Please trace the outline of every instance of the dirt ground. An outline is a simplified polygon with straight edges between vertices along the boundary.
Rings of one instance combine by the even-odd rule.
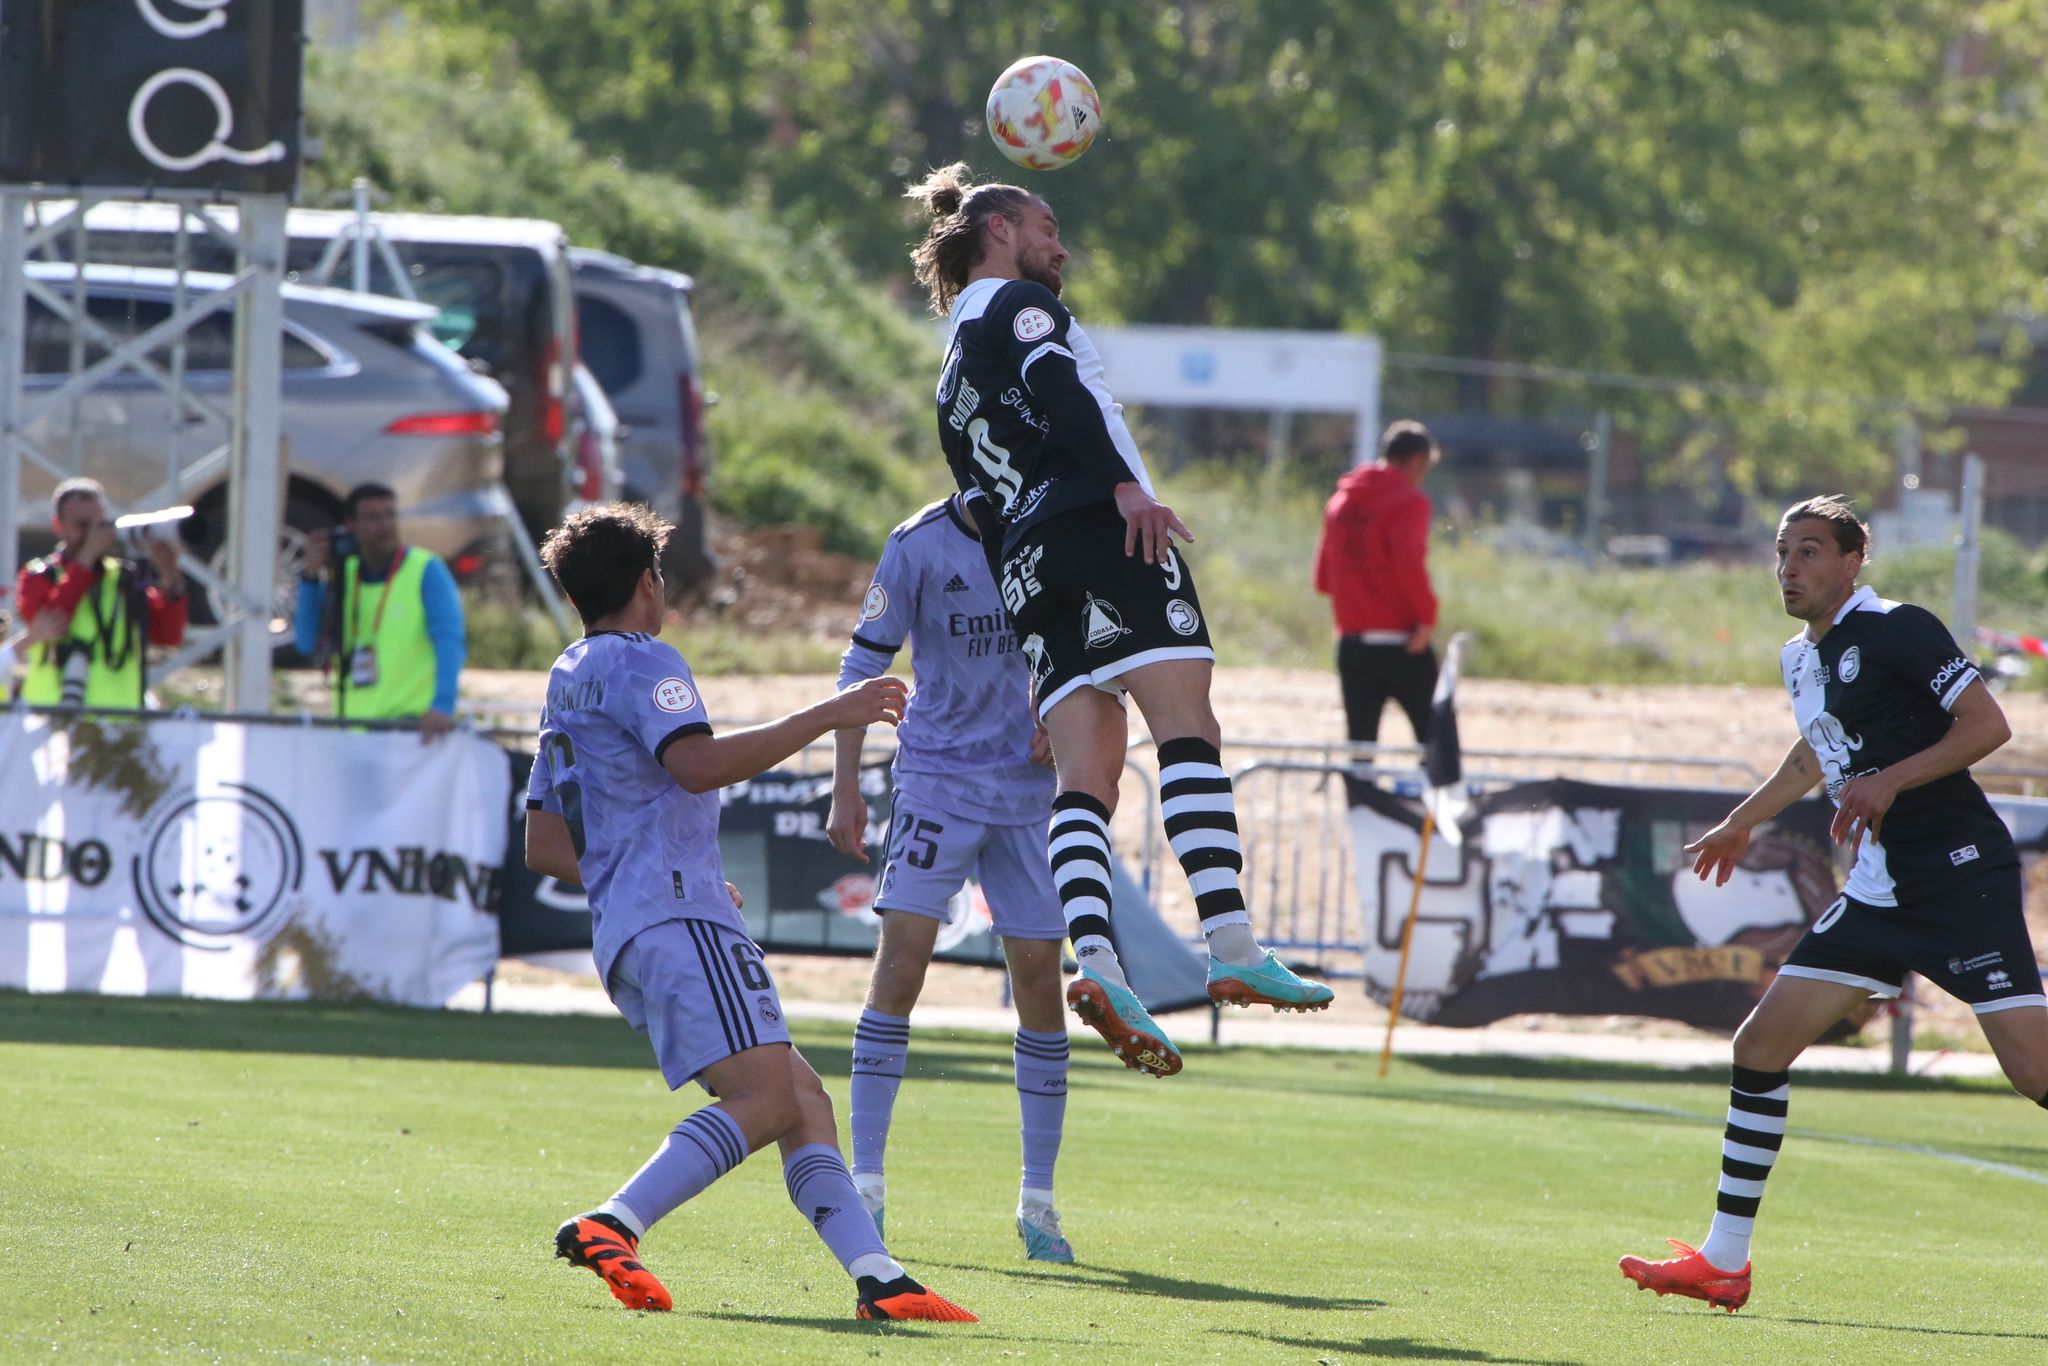
[[[1539,751],[1597,756],[1690,756],[1738,761],[1761,775],[1772,771],[1792,737],[1788,700],[1775,690],[1735,687],[1566,687],[1469,678],[1457,693],[1460,733],[1472,769],[1485,751]],[[1343,739],[1343,717],[1333,676],[1320,670],[1219,670],[1214,696],[1228,744],[1290,740],[1329,743]],[[827,675],[773,675],[730,680],[700,679],[715,723],[727,728],[784,714],[829,694],[834,680]],[[866,991],[866,961],[778,956],[777,979],[791,999],[859,1001]],[[472,671],[464,679],[465,700],[493,707],[493,722],[529,730],[543,683],[539,673]],[[2030,694],[2003,699],[2016,736],[1995,766],[2040,770],[2034,791],[2048,791],[2048,697]],[[1681,1024],[1625,1018],[1524,1016],[1492,1028],[1626,1033],[1658,1037],[1694,1036]],[[983,970],[935,965],[923,999],[937,1005],[991,1005],[1001,993],[1000,979]],[[1919,1037],[1946,1045],[1983,1046],[1966,1010],[1922,984]],[[1384,1012],[1352,984],[1340,992],[1330,1022],[1356,1024],[1384,1021]],[[1749,782],[1733,770],[1674,776],[1646,765],[1627,776],[1610,769],[1592,776],[1719,785]],[[2048,864],[2029,883],[2037,940],[2048,942]],[[1411,740],[1405,720],[1391,707],[1381,737],[1389,743]],[[1135,823],[1119,819],[1118,841],[1135,838]],[[2019,781],[1987,779],[1987,784],[2020,791]],[[1176,921],[1184,907],[1162,907]]]

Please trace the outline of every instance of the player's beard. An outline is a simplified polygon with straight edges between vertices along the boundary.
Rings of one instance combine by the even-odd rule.
[[[1058,297],[1062,292],[1062,282],[1058,270],[1051,264],[1048,255],[1020,256],[1017,264],[1021,278],[1042,285]]]

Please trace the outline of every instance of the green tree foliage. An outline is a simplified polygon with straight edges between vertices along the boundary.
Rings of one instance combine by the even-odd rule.
[[[1056,0],[998,13],[962,0],[695,0],[409,0],[414,16],[495,34],[592,146],[817,236],[908,303],[902,182],[962,155],[989,177],[1007,171],[980,130],[981,102],[994,75],[1020,53],[1052,50],[1089,70],[1106,100],[1105,137],[1076,168],[1027,180],[1056,201],[1076,254],[1074,301],[1093,318],[1372,330],[1395,351],[1716,383],[1654,390],[1581,387],[1447,372],[1401,391],[1415,406],[1506,413],[1612,408],[1673,476],[1712,468],[1758,490],[1829,481],[1869,489],[1884,468],[1899,414],[1864,399],[1891,396],[1936,419],[1957,404],[2001,404],[2016,386],[2048,252],[2048,142],[2039,137],[2045,9],[2021,0],[1489,0],[1350,3],[1345,0]]]
[[[714,496],[721,507],[750,523],[798,520],[820,528],[830,549],[866,555],[907,511],[950,485],[931,447],[927,381],[903,374],[896,357],[927,354],[934,343],[927,330],[855,277],[843,256],[813,234],[786,230],[756,212],[721,207],[676,180],[633,170],[581,143],[503,42],[485,31],[410,24],[351,57],[322,54],[308,69],[308,124],[321,149],[307,169],[305,199],[334,203],[354,176],[366,176],[402,208],[550,218],[577,241],[697,275],[696,310],[706,343],[709,380],[722,399],[707,418],[715,457]]]

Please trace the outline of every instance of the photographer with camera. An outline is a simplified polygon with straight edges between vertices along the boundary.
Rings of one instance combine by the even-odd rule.
[[[108,516],[104,488],[94,480],[80,478],[63,481],[54,492],[52,528],[59,540],[57,551],[22,568],[16,586],[16,608],[25,627],[29,667],[21,698],[32,705],[135,709],[146,707],[145,644],[174,647],[182,642],[187,621],[185,585],[177,540],[145,535],[142,558],[116,555],[116,526]]]
[[[365,483],[351,490],[344,503],[343,527],[335,532],[317,531],[308,536],[295,616],[297,646],[324,670],[331,663],[335,672],[335,716],[351,720],[418,718],[422,741],[434,741],[453,728],[458,676],[466,658],[466,625],[453,576],[439,556],[401,541],[395,493],[385,485]]]

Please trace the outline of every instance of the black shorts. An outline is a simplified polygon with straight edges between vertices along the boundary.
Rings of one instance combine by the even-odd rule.
[[[2024,916],[2022,873],[2016,864],[1982,870],[1954,880],[1938,894],[1902,901],[1898,907],[1876,907],[1843,895],[1811,925],[1780,970],[1780,974],[1867,988],[1875,998],[1896,998],[1908,970],[1920,973],[1980,1014],[2018,1007],[2048,1005]]]
[[[1146,564],[1140,554],[1124,554],[1125,522],[1111,503],[1090,504],[1030,528],[1003,558],[1000,588],[1013,626],[1032,671],[1040,717],[1075,690],[1087,684],[1111,693],[1123,692],[1120,676],[1145,665],[1175,659],[1215,659],[1199,600],[1184,554],[1174,549],[1161,564]]]

